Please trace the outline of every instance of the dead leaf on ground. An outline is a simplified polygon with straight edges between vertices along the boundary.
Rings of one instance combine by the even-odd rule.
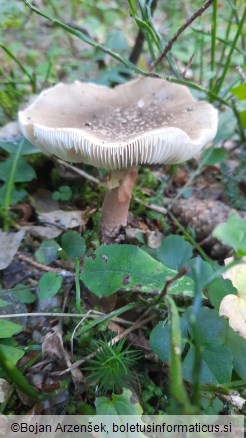
[[[24,227],[26,231],[27,231],[34,237],[36,237],[42,239],[54,239],[59,236],[62,232],[63,231],[55,227],[44,226],[40,226],[28,225]]]
[[[70,211],[56,210],[58,211],[54,211],[46,213],[40,213],[38,216],[39,221],[44,224],[53,225],[59,227],[63,229],[68,229],[75,228],[80,226],[84,227],[85,225],[85,221],[82,217],[82,212],[80,211]]]
[[[228,318],[230,327],[235,331],[239,333],[242,337],[246,339],[246,285],[245,281],[246,275],[246,263],[245,263],[234,266],[227,270],[225,274],[223,274],[224,278],[230,279],[233,285],[238,291],[238,295],[229,294],[224,297],[221,302],[219,312],[221,316]],[[225,260],[225,265],[233,261],[232,257]],[[243,260],[246,261],[246,257],[243,257]]]
[[[59,325],[54,327],[52,332],[47,333],[43,341],[42,346],[42,354],[44,359],[52,359],[56,361],[61,364],[61,368],[68,367],[72,365],[68,354],[63,345],[62,333]],[[75,393],[78,394],[82,392],[82,388],[83,376],[81,371],[77,368],[71,370],[72,379],[75,387]]]
[[[21,228],[21,230],[15,233],[7,233],[0,231],[0,250],[1,248],[0,255],[0,270],[2,270],[9,266],[13,259],[16,253],[25,234],[25,230]]]

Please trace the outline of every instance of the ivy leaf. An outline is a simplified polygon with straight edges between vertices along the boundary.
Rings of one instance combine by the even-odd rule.
[[[97,415],[113,415],[117,416],[132,415],[141,415],[143,411],[139,403],[132,403],[131,400],[132,392],[128,389],[124,388],[123,393],[120,395],[112,394],[111,398],[106,397],[102,397],[96,398],[95,404],[96,408]]]
[[[165,265],[177,271],[179,271],[184,265],[192,256],[193,249],[191,244],[185,241],[183,237],[174,235],[170,235],[163,239],[160,247],[156,248],[154,252],[153,251],[153,256],[163,263]]]
[[[48,299],[56,294],[59,290],[62,284],[62,280],[64,278],[59,274],[57,274],[53,272],[48,272],[44,274],[43,275],[39,281],[39,299],[42,300]]]

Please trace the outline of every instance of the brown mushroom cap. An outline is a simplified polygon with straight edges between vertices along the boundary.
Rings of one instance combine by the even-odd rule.
[[[102,167],[110,169],[124,169],[146,163],[150,164],[161,163],[173,164],[183,162],[197,155],[203,147],[215,136],[217,128],[217,111],[209,103],[202,101],[196,101],[185,86],[174,84],[162,79],[152,78],[140,78],[111,89],[98,85],[76,81],[72,84],[59,84],[42,92],[29,107],[19,113],[19,121],[22,132],[32,143],[44,151],[71,162],[83,162],[98,167]]]

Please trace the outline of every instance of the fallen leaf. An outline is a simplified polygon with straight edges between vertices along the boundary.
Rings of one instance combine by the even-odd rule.
[[[21,228],[21,230],[15,233],[7,233],[0,231],[0,246],[1,250],[0,255],[0,270],[2,270],[9,266],[13,259],[16,253],[25,234],[25,230]]]
[[[224,278],[231,280],[232,284],[238,290],[238,295],[234,295],[230,294],[225,296],[222,300],[220,305],[219,314],[224,317],[228,318],[230,327],[239,334],[246,339],[246,284],[245,280],[246,276],[246,263],[242,263],[234,266],[226,271],[223,275]],[[226,265],[233,261],[233,256],[225,260]],[[246,262],[246,257],[243,257],[242,260]]]
[[[28,225],[24,227],[32,236],[42,239],[54,239],[60,235],[63,231],[57,228],[58,227],[40,226]]]
[[[69,211],[57,210],[52,212],[44,213],[39,213],[38,218],[41,223],[45,223],[50,225],[54,225],[58,227],[60,227],[64,229],[68,229],[75,228],[81,226],[85,226],[85,221],[82,217],[82,215],[81,211]]]
[[[236,295],[230,295],[225,296],[221,302],[220,308],[219,312],[221,316],[226,316],[229,320],[229,324],[232,329],[237,332],[246,339],[246,301],[242,298]]]

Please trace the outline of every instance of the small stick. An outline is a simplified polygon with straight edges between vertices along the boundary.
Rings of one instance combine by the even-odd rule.
[[[92,176],[86,172],[60,159],[55,157],[52,157],[53,160],[66,168],[71,170],[81,176],[87,179],[92,182],[101,186],[105,186],[104,185],[98,178]]]
[[[149,68],[149,72],[152,72],[155,67],[164,59],[167,54],[171,49],[173,45],[181,34],[185,31],[187,27],[189,27],[194,20],[203,14],[203,12],[215,1],[213,0],[208,0],[196,11],[195,11],[193,15],[184,23],[173,37],[166,45],[163,51],[155,61],[151,64]]]
[[[4,318],[12,319],[10,318],[30,317],[52,317],[56,318],[60,317],[79,318],[88,317],[94,319],[98,319],[100,315],[106,315],[103,313],[99,312],[97,313],[96,311],[92,310],[90,315],[86,314],[67,313],[45,312],[28,313],[10,314],[0,314],[0,319],[6,319]],[[111,321],[129,325],[133,323],[132,322],[118,317],[112,317]]]
[[[64,269],[59,269],[44,265],[35,261],[29,257],[19,252],[17,252],[17,255],[18,259],[23,261],[31,265],[40,270],[57,273],[63,276],[64,277],[75,277],[75,274],[71,272]]]
[[[160,206],[153,204],[149,204],[144,202],[140,199],[136,197],[134,197],[134,201],[138,202],[137,203],[142,205],[149,209],[150,209],[157,212],[165,215],[167,213],[167,209],[161,206]]]

